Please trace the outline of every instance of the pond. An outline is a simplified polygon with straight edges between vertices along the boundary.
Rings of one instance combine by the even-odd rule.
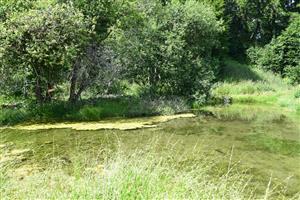
[[[39,166],[42,170],[54,163],[59,163],[68,168],[68,163],[72,162],[73,158],[80,155],[87,159],[95,157],[100,159],[109,152],[121,151],[129,155],[137,149],[143,149],[151,147],[159,155],[164,156],[164,151],[171,151],[174,157],[182,155],[183,153],[197,151],[208,157],[220,160],[218,164],[220,168],[226,168],[229,162],[235,163],[236,167],[242,170],[246,170],[248,174],[252,176],[250,184],[257,188],[257,192],[263,194],[271,177],[272,183],[287,186],[286,196],[293,195],[300,191],[300,172],[299,168],[300,158],[300,130],[298,125],[293,123],[262,123],[234,120],[230,121],[220,120],[211,117],[197,116],[199,117],[174,119],[161,123],[156,126],[131,130],[76,130],[68,128],[56,129],[39,129],[35,130],[13,129],[4,129],[0,130],[1,157],[0,164],[10,160],[7,155],[14,156],[14,168],[31,165]],[[199,159],[196,154],[191,154],[190,160]],[[107,153],[103,152],[103,148]]]

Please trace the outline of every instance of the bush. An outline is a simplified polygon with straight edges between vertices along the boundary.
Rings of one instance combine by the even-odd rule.
[[[15,123],[20,123],[26,121],[28,118],[29,117],[27,112],[23,110],[19,110],[2,109],[4,110],[0,110],[0,125],[5,125]]]
[[[245,81],[249,80],[250,81],[256,81],[261,80],[261,78],[259,74],[252,68],[249,66],[245,64],[242,64],[238,62],[231,59],[226,58],[222,64],[222,66],[218,78],[222,80],[223,81],[232,82]]]
[[[292,83],[299,83],[300,85],[300,63],[296,66],[287,66],[285,69],[285,75],[289,78]]]

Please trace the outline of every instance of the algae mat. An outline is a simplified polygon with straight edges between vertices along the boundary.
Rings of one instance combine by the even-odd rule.
[[[58,129],[62,129],[85,130],[92,130],[111,129],[126,130],[130,130],[142,128],[149,128],[156,127],[158,123],[161,123],[180,118],[192,118],[196,116],[190,112],[185,114],[181,114],[165,116],[158,116],[141,118],[123,119],[106,120],[95,122],[87,122],[65,123],[42,124],[21,125],[10,127],[4,127],[7,128],[22,130],[37,130]]]

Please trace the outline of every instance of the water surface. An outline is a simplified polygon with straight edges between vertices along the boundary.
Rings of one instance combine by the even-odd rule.
[[[61,163],[67,167],[74,157],[79,156],[83,156],[87,158],[96,157],[100,159],[104,154],[103,149],[113,152],[120,150],[129,154],[136,149],[143,149],[150,146],[154,147],[156,152],[163,156],[164,150],[173,151],[175,157],[180,155],[184,152],[200,151],[208,157],[222,159],[220,166],[226,168],[230,159],[241,169],[246,170],[253,178],[250,184],[258,188],[258,192],[263,193],[271,176],[274,184],[285,184],[288,188],[287,196],[300,192],[300,133],[299,126],[292,123],[263,123],[240,121],[224,121],[206,117],[176,119],[160,124],[156,127],[132,130],[104,130],[84,131],[69,129],[24,130],[12,129],[4,129],[0,130],[0,143],[2,146],[2,161],[8,151],[17,150],[29,150],[20,161],[14,163],[16,168],[25,165],[37,165],[45,169],[54,162]],[[194,153],[190,159],[199,159]]]

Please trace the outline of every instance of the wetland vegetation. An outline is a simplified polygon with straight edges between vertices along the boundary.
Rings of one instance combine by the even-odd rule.
[[[286,0],[231,0],[184,0],[134,0],[130,1],[116,0],[107,1],[65,0],[4,0],[0,4],[0,199],[185,199],[300,199],[300,56],[299,2]]]

